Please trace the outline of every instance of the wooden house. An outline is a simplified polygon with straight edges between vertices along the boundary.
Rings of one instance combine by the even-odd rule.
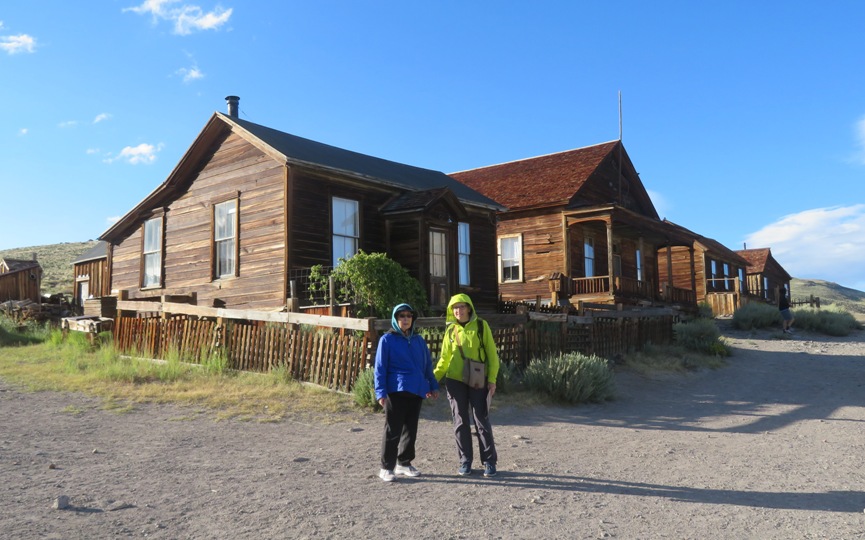
[[[778,304],[780,286],[786,287],[789,297],[791,277],[772,255],[770,248],[749,249],[737,250],[736,253],[749,262],[746,272],[747,290],[751,296],[760,298],[768,302]]]
[[[613,141],[588,147],[455,173],[450,176],[504,205],[508,210],[499,213],[497,231],[498,281],[501,298],[508,300],[528,300],[550,297],[550,291],[556,292],[551,300],[559,302],[566,298],[573,304],[582,302],[613,304],[651,305],[655,302],[696,306],[693,288],[681,288],[660,281],[659,265],[671,264],[669,260],[658,258],[658,251],[669,246],[692,246],[692,238],[682,230],[660,220],[651,200],[621,142]]]
[[[730,315],[742,305],[742,295],[747,292],[746,270],[748,266],[748,261],[716,240],[705,237],[665,219],[666,223],[681,230],[692,237],[692,244],[688,246],[672,246],[668,251],[665,247],[658,252],[658,258],[669,257],[670,265],[662,264],[659,268],[661,283],[671,281],[674,286],[694,291],[696,303],[706,303],[711,305],[714,316]],[[667,272],[667,268],[672,268],[672,279]]]
[[[99,241],[73,261],[73,274],[74,278],[73,297],[73,304],[79,308],[84,306],[84,301],[90,298],[98,298],[110,296],[110,287],[108,261],[108,244],[103,241]]]
[[[292,276],[300,276],[314,265],[332,266],[359,251],[385,253],[405,267],[427,289],[432,309],[443,309],[450,295],[460,291],[470,292],[479,309],[494,309],[496,300],[495,213],[503,208],[496,202],[440,172],[381,159],[306,139],[238,118],[238,97],[228,96],[229,114],[214,113],[167,179],[99,238],[107,242],[111,292],[133,300],[187,294],[199,305],[249,309],[277,309],[285,306],[292,290]]]
[[[11,300],[29,300],[35,302],[41,302],[41,287],[42,269],[34,254],[31,260],[0,258],[0,302]]]

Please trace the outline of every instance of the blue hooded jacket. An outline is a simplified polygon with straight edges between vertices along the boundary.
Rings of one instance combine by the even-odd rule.
[[[394,307],[392,314],[392,326],[394,330],[382,335],[377,349],[374,368],[374,383],[376,400],[385,397],[392,392],[409,392],[425,398],[428,392],[439,390],[438,381],[434,378],[430,351],[423,337],[414,333],[416,313],[410,305],[403,303]],[[397,312],[408,311],[412,313],[412,324],[408,337],[400,330],[397,319]]]

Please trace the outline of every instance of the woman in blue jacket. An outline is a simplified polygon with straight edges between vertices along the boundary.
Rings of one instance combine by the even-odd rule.
[[[392,314],[392,330],[382,336],[377,349],[374,370],[374,384],[376,398],[385,411],[385,427],[382,445],[380,478],[387,483],[395,480],[397,475],[415,477],[421,474],[411,463],[415,456],[415,446],[422,400],[429,397],[437,398],[439,386],[433,372],[430,351],[423,337],[414,333],[414,324],[417,314],[409,304],[402,303],[394,307]]]

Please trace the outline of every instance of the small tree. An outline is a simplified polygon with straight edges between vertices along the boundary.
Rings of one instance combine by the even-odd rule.
[[[389,318],[393,307],[400,303],[406,302],[422,313],[428,309],[428,303],[422,286],[405,268],[384,253],[366,253],[361,250],[349,259],[340,258],[339,263],[330,274],[336,282],[335,301],[342,303],[350,303],[355,306],[359,317],[374,316],[381,318]],[[310,279],[310,290],[327,291],[329,276],[323,273],[320,264],[311,268]]]

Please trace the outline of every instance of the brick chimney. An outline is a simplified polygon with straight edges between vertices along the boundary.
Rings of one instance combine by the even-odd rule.
[[[228,106],[228,115],[231,117],[236,118],[240,117],[238,115],[239,97],[231,95],[225,98]]]

